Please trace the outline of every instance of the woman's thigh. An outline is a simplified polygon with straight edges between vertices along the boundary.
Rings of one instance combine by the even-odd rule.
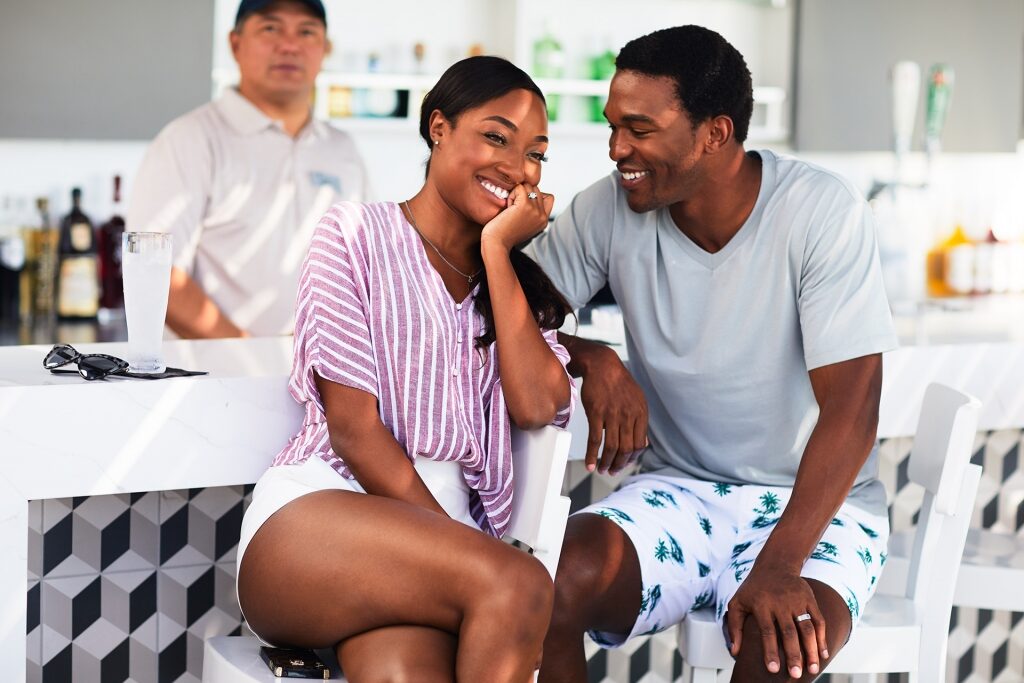
[[[412,624],[427,626],[457,634],[465,612],[486,602],[497,590],[516,591],[520,586],[526,596],[534,584],[547,576],[539,562],[511,546],[445,516],[400,501],[352,492],[332,490],[308,494],[292,501],[268,519],[255,534],[244,555],[239,569],[238,592],[243,612],[254,631],[270,642],[310,647],[331,647],[350,636],[383,627]]]
[[[337,654],[348,683],[378,683],[382,681],[416,681],[420,683],[447,683],[455,680],[455,666],[457,646],[457,638],[450,633],[430,627],[407,625],[380,628],[350,637],[337,646]]]

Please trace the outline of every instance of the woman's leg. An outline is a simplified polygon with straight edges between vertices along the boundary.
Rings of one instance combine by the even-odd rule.
[[[458,641],[452,634],[435,628],[422,626],[391,626],[377,629],[348,638],[336,647],[337,655],[348,683],[380,683],[398,681],[415,681],[419,683],[450,683],[455,680],[456,653]]]
[[[353,636],[386,627],[408,625],[433,627],[458,637],[455,664],[458,681],[526,681],[536,661],[550,616],[552,597],[551,580],[541,564],[521,551],[446,517],[400,501],[331,489],[310,494],[291,502],[268,519],[250,542],[241,563],[238,591],[243,610],[253,630],[271,641],[309,647],[332,647]]]

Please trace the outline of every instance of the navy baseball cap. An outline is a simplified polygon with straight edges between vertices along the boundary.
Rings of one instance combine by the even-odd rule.
[[[241,0],[236,14],[235,25],[238,26],[246,17],[255,12],[259,12],[263,10],[268,6],[281,0]],[[324,6],[321,0],[292,0],[305,6],[314,16],[322,21],[326,27],[326,14]]]

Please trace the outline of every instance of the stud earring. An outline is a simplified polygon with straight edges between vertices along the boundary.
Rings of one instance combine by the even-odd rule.
[[[440,144],[440,140],[434,138],[433,143],[435,146],[439,146]]]

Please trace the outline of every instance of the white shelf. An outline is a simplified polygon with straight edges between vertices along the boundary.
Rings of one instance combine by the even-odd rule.
[[[438,79],[439,75],[334,72],[322,71],[317,78],[316,116],[327,119],[339,128],[350,131],[408,131],[417,127],[418,108],[416,104]],[[405,90],[410,92],[409,118],[371,117],[328,118],[327,103],[331,86],[354,89]],[[787,98],[786,89],[770,86],[758,86],[753,89],[755,109],[761,108],[763,115],[758,118],[762,123],[750,127],[748,139],[752,142],[782,142],[788,139],[788,131],[782,123],[784,119],[783,108]],[[583,97],[608,95],[609,81],[577,79],[537,79],[537,84],[545,94]],[[583,121],[575,122],[552,122],[551,130],[554,135],[598,137],[606,136],[608,131],[605,123]],[[214,96],[238,80],[237,68],[217,68],[212,71]]]
[[[338,86],[352,88],[392,90],[427,91],[439,80],[440,74],[363,73],[322,71],[317,78],[317,87]],[[571,79],[535,79],[537,84],[545,94],[558,94],[570,96],[607,96],[610,80]],[[782,87],[764,86],[755,86],[753,90],[755,104],[773,105],[786,101],[786,92]],[[214,85],[222,87],[237,81],[238,73],[236,68],[216,68],[211,72]]]

